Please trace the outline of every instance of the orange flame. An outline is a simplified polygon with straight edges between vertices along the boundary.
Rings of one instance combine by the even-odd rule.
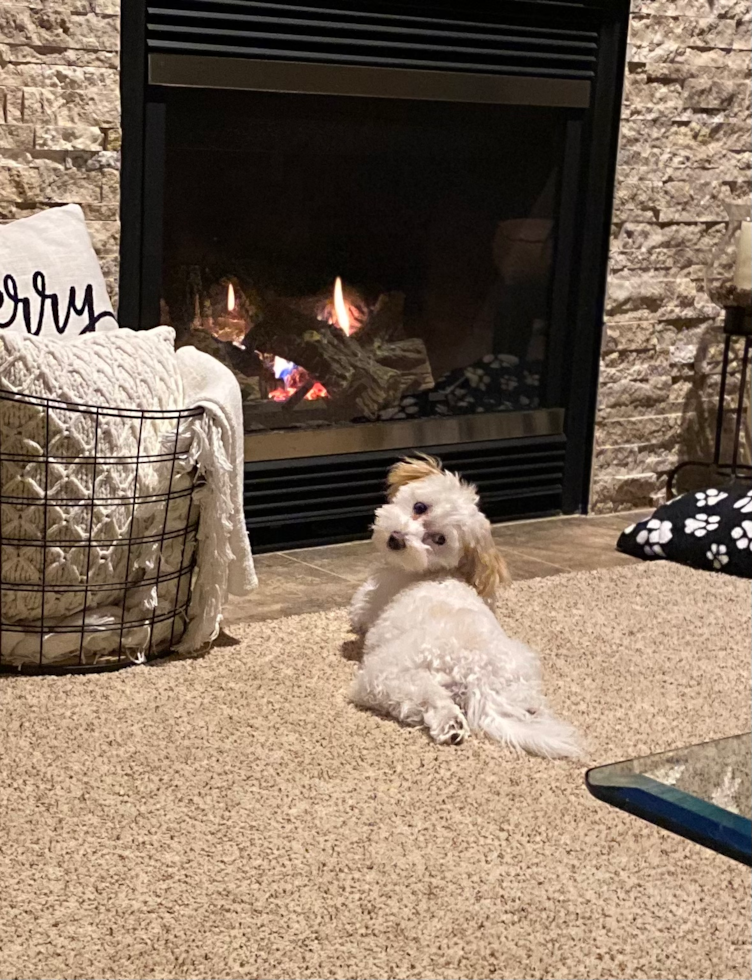
[[[227,291],[227,312],[233,312],[236,305],[236,301],[234,288],[231,282],[228,282]]]
[[[342,279],[338,276],[335,281],[333,299],[336,325],[340,327],[348,337],[351,332],[351,322],[348,309],[344,299]]]

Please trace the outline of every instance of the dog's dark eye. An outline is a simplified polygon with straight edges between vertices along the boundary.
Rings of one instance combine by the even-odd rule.
[[[426,513],[429,509],[428,505],[422,502],[415,502],[413,509],[414,514],[418,515],[422,515]]]
[[[433,540],[436,545],[441,546],[446,543],[446,537],[442,534],[437,534],[433,536]]]

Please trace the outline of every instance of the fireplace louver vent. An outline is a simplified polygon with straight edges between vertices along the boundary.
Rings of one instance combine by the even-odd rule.
[[[294,4],[272,0],[163,0],[147,7],[147,46],[152,53],[224,56],[277,61],[525,76],[588,80],[593,79],[598,50],[598,4],[533,0],[510,0],[493,11],[473,10],[471,5],[459,15],[438,3],[382,3],[372,0],[355,10],[331,0],[321,7]]]
[[[349,539],[367,533],[375,508],[383,504],[386,472],[389,466],[406,453],[393,450],[336,456],[278,461],[271,471],[268,462],[246,463],[245,516],[254,547],[259,552]],[[561,512],[564,462],[566,443],[564,436],[549,436],[536,439],[510,440],[503,445],[480,443],[456,449],[449,447],[429,447],[423,451],[440,456],[446,468],[478,485],[484,512],[493,520]]]

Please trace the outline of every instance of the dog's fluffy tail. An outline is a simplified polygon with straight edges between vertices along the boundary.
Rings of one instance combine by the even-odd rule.
[[[532,713],[510,709],[493,696],[477,693],[468,699],[466,714],[471,729],[482,731],[495,740],[515,750],[549,758],[582,758],[583,750],[578,734],[572,726],[556,717],[543,705]]]

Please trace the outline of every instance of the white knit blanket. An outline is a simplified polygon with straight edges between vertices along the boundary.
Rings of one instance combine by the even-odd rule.
[[[216,637],[227,596],[245,594],[257,584],[243,517],[243,428],[240,392],[234,376],[213,358],[189,347],[175,354],[173,329],[164,327],[148,331],[85,335],[68,343],[0,333],[0,387],[19,394],[61,399],[60,407],[49,411],[23,402],[0,400],[0,442],[4,456],[16,455],[19,462],[4,462],[0,479],[2,493],[19,501],[2,506],[2,580],[16,584],[15,591],[4,590],[2,619],[14,628],[0,631],[0,650],[4,662],[22,663],[37,659],[40,650],[41,586],[44,572],[44,623],[55,628],[42,639],[44,662],[62,661],[79,652],[80,625],[85,622],[84,662],[112,655],[120,644],[123,612],[128,625],[121,635],[126,654],[139,661],[147,650],[181,639],[177,649],[192,652]],[[168,463],[115,464],[94,471],[85,458],[169,454],[175,450],[175,421],[164,420],[139,421],[66,411],[63,402],[98,406],[125,405],[144,410],[203,406],[204,417],[183,423],[178,449],[186,453],[184,472],[174,472],[173,490],[190,483],[190,470],[197,465],[204,484],[190,497],[172,503],[165,516],[164,506],[97,503],[93,508],[77,506],[73,501],[91,496],[99,501],[165,493],[172,469]],[[156,586],[139,587],[140,579],[177,572],[190,557],[179,534],[159,545],[160,532],[184,528],[190,506],[199,506],[198,560],[188,618],[173,625],[171,610],[187,601],[188,576],[172,577]],[[91,535],[112,543],[90,549],[62,543]],[[155,542],[124,547],[129,537]],[[31,543],[44,537],[49,545],[43,549]],[[115,583],[135,583],[124,593]],[[93,590],[71,589],[88,581]],[[56,461],[44,463],[46,450]]]
[[[193,651],[213,640],[219,632],[222,610],[229,595],[243,596],[258,585],[245,524],[243,498],[244,462],[242,401],[238,384],[231,371],[210,355],[187,345],[176,352],[182,378],[186,408],[203,407],[204,417],[189,423],[188,432],[192,447],[191,455],[206,483],[195,496],[200,506],[197,566],[187,630],[176,649],[181,652]]]

